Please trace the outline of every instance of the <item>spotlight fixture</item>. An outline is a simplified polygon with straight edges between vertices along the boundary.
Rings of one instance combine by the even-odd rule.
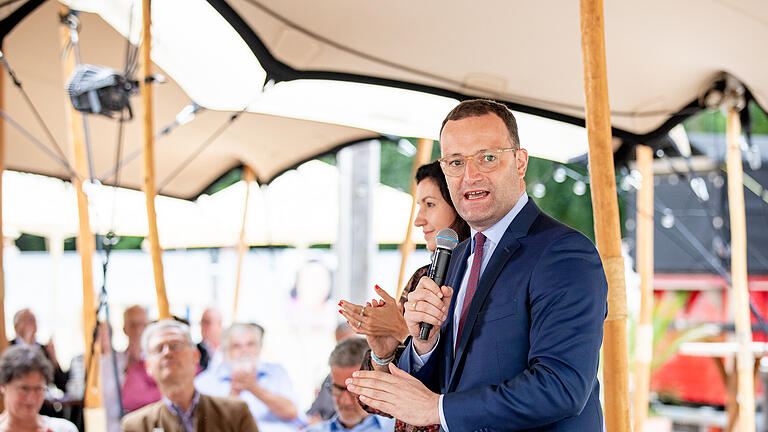
[[[67,90],[74,108],[81,112],[89,114],[100,114],[110,118],[126,109],[129,115],[129,119],[133,118],[129,97],[138,93],[138,81],[128,79],[123,75],[108,67],[83,64],[77,66],[67,85]]]

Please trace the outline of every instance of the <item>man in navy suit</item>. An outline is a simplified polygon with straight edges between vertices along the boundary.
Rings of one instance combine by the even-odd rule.
[[[450,432],[520,430],[573,431],[601,431],[603,427],[597,372],[606,305],[607,285],[598,253],[587,237],[544,214],[526,194],[524,177],[528,160],[527,151],[520,148],[516,122],[509,109],[492,101],[475,100],[462,102],[446,117],[440,134],[441,163],[456,210],[471,226],[472,237],[454,249],[445,286],[439,288],[431,279],[423,278],[406,303],[405,317],[412,336],[397,366],[389,365],[390,374],[362,370],[347,382],[349,390],[360,395],[360,401],[413,425],[441,424],[442,429]],[[418,340],[420,322],[434,324],[427,340]],[[375,340],[369,340],[374,351],[384,353]],[[376,356],[380,365],[392,360],[387,356]]]

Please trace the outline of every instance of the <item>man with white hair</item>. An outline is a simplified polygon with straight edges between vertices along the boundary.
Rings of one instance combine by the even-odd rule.
[[[263,337],[263,328],[255,324],[247,324],[235,323],[222,334],[222,343],[223,363],[209,367],[195,379],[195,386],[200,393],[216,396],[231,396],[238,397],[247,403],[252,414],[262,432],[297,432],[303,421],[299,416],[298,406],[291,382],[285,369],[277,364],[259,361]]]
[[[163,320],[148,326],[142,337],[142,347],[145,354],[147,371],[156,381],[163,396],[162,400],[144,407],[125,416],[123,420],[123,432],[172,431],[194,432],[198,431],[215,432],[258,432],[258,428],[245,403],[231,398],[222,398],[203,395],[197,392],[194,385],[194,379],[199,360],[199,353],[192,340],[189,328],[186,324],[173,320]]]

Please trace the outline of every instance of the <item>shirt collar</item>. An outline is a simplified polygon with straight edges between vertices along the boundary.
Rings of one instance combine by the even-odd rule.
[[[200,394],[195,390],[193,398],[192,403],[189,410],[185,413],[179,406],[174,403],[169,399],[163,395],[162,399],[165,404],[171,412],[180,417],[184,417],[188,418],[192,416],[196,407],[199,402]]]
[[[529,198],[526,192],[523,193],[511,210],[500,220],[493,225],[482,232],[484,236],[494,244],[498,244],[511,223],[527,203]],[[472,243],[470,250],[474,250],[474,236],[478,231],[470,227]]]
[[[332,432],[336,431],[340,431],[353,430],[359,427],[363,426],[367,429],[374,426],[374,425],[380,428],[380,425],[378,416],[370,414],[366,417],[359,423],[350,429],[346,429],[341,423],[339,419],[338,413],[330,418],[330,429]]]

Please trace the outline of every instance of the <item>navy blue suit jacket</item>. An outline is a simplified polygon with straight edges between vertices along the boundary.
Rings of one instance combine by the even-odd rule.
[[[530,199],[507,229],[486,266],[473,297],[455,357],[452,348],[455,294],[446,321],[442,326],[438,346],[420,370],[412,362],[409,348],[400,360],[400,367],[418,378],[433,391],[443,395],[443,411],[449,432],[480,431],[602,431],[603,423],[597,376],[599,355],[607,306],[607,284],[600,258],[593,244],[584,235],[547,216]],[[453,252],[446,283],[457,292],[466,269],[470,250],[470,239],[459,245]]]

